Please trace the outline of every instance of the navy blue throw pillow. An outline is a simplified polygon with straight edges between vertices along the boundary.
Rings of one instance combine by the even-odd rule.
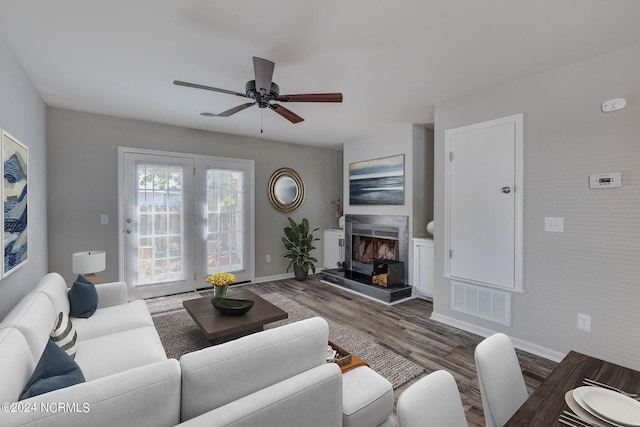
[[[30,379],[21,394],[19,400],[25,399],[59,389],[85,382],[85,379],[77,363],[63,350],[50,339]]]
[[[70,304],[70,316],[78,318],[90,318],[95,312],[98,305],[98,295],[94,284],[92,283],[82,275],[79,275],[68,293],[68,296]]]

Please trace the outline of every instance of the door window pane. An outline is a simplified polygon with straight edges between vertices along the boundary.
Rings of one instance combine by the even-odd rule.
[[[230,272],[239,271],[245,268],[243,256],[243,245],[244,237],[243,228],[245,211],[243,206],[245,183],[245,173],[241,171],[218,169],[208,169],[206,175],[207,201],[206,223],[207,239],[207,274],[225,271]]]
[[[182,167],[147,164],[136,164],[137,186],[137,216],[136,223],[138,227],[137,238],[138,255],[137,266],[137,284],[150,284],[183,279],[184,275],[182,266],[183,246],[182,224],[184,216],[183,211],[183,191],[182,184],[184,171]]]

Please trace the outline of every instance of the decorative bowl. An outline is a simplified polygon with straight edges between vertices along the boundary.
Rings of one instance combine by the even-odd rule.
[[[211,300],[212,304],[221,314],[229,316],[238,316],[246,314],[254,305],[254,301],[241,299],[219,298],[213,298]]]

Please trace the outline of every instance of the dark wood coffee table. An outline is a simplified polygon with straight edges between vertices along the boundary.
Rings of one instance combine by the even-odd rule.
[[[288,318],[288,314],[281,309],[248,290],[238,289],[229,289],[229,298],[246,299],[255,301],[254,305],[250,311],[244,315],[238,316],[225,316],[218,312],[211,303],[211,297],[206,297],[184,301],[183,306],[203,332],[207,339],[214,344],[218,344],[263,330],[265,324]]]

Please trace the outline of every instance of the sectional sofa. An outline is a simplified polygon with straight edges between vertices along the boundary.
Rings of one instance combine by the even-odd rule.
[[[391,383],[367,367],[359,367],[342,375],[338,366],[324,362],[329,328],[322,318],[314,318],[258,333],[182,356],[179,362],[167,357],[145,302],[141,300],[127,301],[127,284],[120,282],[97,285],[98,309],[88,318],[70,318],[77,333],[75,361],[85,380],[77,384],[19,400],[42,356],[51,345],[50,332],[60,312],[70,313],[67,283],[58,273],[49,273],[39,282],[0,323],[0,405],[0,425],[7,426],[171,426],[180,424],[199,426],[342,426],[351,427],[392,426],[393,394]]]

